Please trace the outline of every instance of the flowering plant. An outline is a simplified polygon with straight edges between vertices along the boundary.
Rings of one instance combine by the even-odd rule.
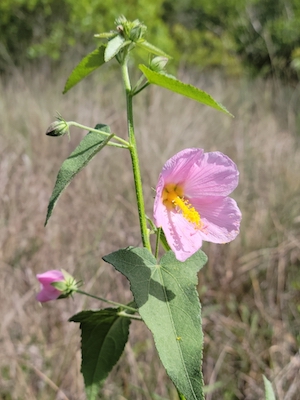
[[[81,61],[75,68],[66,82],[65,93],[96,69],[115,58],[121,70],[127,107],[127,130],[128,136],[126,140],[111,131],[109,126],[102,123],[93,128],[71,121],[67,122],[60,115],[57,122],[50,125],[47,134],[56,137],[69,133],[69,127],[75,126],[89,131],[77,147],[62,164],[49,202],[45,225],[48,223],[58,199],[73,178],[106,146],[129,151],[131,158],[142,243],[142,247],[128,247],[104,256],[103,259],[129,279],[133,298],[130,304],[121,304],[81,291],[74,279],[63,272],[53,270],[37,276],[43,287],[36,299],[43,302],[76,293],[84,294],[108,303],[115,307],[96,310],[85,310],[71,317],[70,321],[79,323],[82,331],[82,372],[84,377],[87,399],[92,400],[96,399],[105,379],[120,357],[128,338],[130,321],[134,319],[143,321],[151,331],[161,360],[169,376],[176,387],[180,399],[193,400],[204,398],[203,383],[201,368],[203,340],[201,325],[201,310],[197,290],[197,274],[207,261],[206,255],[200,250],[203,240],[218,243],[231,242],[237,235],[240,227],[241,213],[235,201],[228,196],[238,185],[238,171],[234,162],[220,152],[205,153],[202,149],[188,148],[171,157],[163,167],[156,188],[153,221],[146,216],[133,116],[133,98],[151,84],[157,85],[214,108],[230,116],[226,108],[202,90],[184,83],[167,73],[166,66],[170,56],[145,40],[146,26],[138,21],[127,21],[125,17],[116,19],[116,30],[95,36],[106,41]],[[137,47],[147,53],[149,63],[139,65],[140,78],[132,85],[129,63],[130,55]],[[155,249],[151,246],[150,235],[156,235]],[[160,258],[161,246],[167,251]]]
[[[204,153],[202,149],[186,149],[173,156],[164,166],[156,188],[156,195],[154,207],[154,218],[157,227],[162,227],[169,245],[174,252],[178,260],[184,261],[201,248],[203,240],[215,243],[224,243],[232,241],[239,232],[241,213],[234,200],[227,197],[236,187],[238,183],[238,173],[236,165],[226,156],[219,152]]]

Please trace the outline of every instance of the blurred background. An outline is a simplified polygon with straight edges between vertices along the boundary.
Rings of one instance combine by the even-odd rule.
[[[147,40],[174,56],[168,69],[182,80],[208,92],[235,115],[234,119],[215,110],[155,87],[150,87],[135,99],[137,141],[139,146],[147,212],[151,217],[156,182],[164,161],[185,147],[200,147],[208,151],[220,150],[235,160],[240,172],[240,184],[233,194],[243,213],[241,233],[234,242],[224,245],[205,244],[203,250],[208,254],[208,263],[199,274],[199,295],[201,299],[205,340],[203,370],[208,400],[264,399],[262,373],[271,379],[278,400],[298,400],[300,388],[300,175],[300,0],[151,0],[104,1],[96,0],[0,0],[0,308],[0,400],[85,400],[83,381],[80,371],[80,333],[79,326],[66,320],[81,309],[95,309],[106,305],[78,296],[41,305],[34,300],[39,288],[35,275],[50,269],[64,268],[84,283],[84,290],[120,302],[131,301],[131,296],[127,280],[100,258],[121,247],[141,245],[129,155],[125,152],[107,147],[75,178],[61,198],[48,225],[44,228],[47,206],[60,166],[86,133],[72,128],[71,139],[46,137],[45,132],[58,110],[66,120],[74,120],[88,126],[105,123],[120,136],[126,137],[125,100],[116,61],[110,62],[63,96],[62,91],[67,77],[80,59],[100,43],[93,34],[114,29],[114,19],[122,13],[129,19],[139,19],[148,26]],[[131,324],[130,340],[120,361],[109,376],[99,398],[104,399],[158,400],[177,399],[177,395],[158,358],[151,335],[142,323],[135,321]],[[138,53],[136,62],[148,56]]]

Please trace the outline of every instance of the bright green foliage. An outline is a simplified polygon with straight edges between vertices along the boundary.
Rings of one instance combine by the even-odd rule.
[[[110,129],[107,125],[97,124],[96,128],[101,132],[98,133],[94,132],[90,132],[85,136],[77,147],[63,163],[59,171],[55,185],[48,205],[48,209],[45,224],[46,225],[50,217],[58,199],[63,191],[69,184],[76,174],[78,174],[92,159],[102,148],[106,146],[109,141],[113,136],[113,134],[107,136],[100,131],[110,133]]]
[[[184,52],[183,57],[187,63],[203,66],[218,66],[223,65],[228,70],[234,72],[238,71],[237,65],[241,62],[251,71],[256,74],[267,75],[274,73],[278,76],[296,77],[294,67],[291,63],[295,49],[300,47],[300,5],[299,0],[242,0],[179,0],[175,2],[171,0],[165,0],[164,5],[164,10],[163,18],[170,27],[174,39],[178,47]]]
[[[169,50],[173,55],[175,51],[174,44],[166,25],[161,18],[163,0],[133,0],[129,1],[99,0],[29,0],[0,0],[0,61],[5,58],[3,52],[5,48],[15,62],[25,57],[34,58],[47,55],[54,59],[58,59],[64,56],[64,52],[69,51],[72,47],[77,46],[79,51],[90,51],[99,43],[99,39],[92,38],[94,34],[112,30],[115,19],[123,14],[130,20],[138,19],[142,22],[147,22],[147,41]]]
[[[182,95],[214,108],[232,116],[229,112],[224,106],[213,99],[210,95],[203,91],[189,84],[186,84],[178,80],[171,76],[153,71],[144,65],[140,65],[139,67],[150,83],[163,87],[174,92]]]
[[[69,90],[88,75],[103,64],[105,63],[104,58],[105,46],[103,45],[97,49],[92,52],[82,59],[80,63],[75,67],[68,79],[65,86],[63,93],[65,93]]]
[[[82,342],[82,362],[81,369],[84,379],[87,397],[88,400],[95,400],[102,385],[107,376],[120,357],[123,351],[128,338],[131,319],[118,316],[120,310],[109,308],[97,311],[83,311],[75,315],[68,320],[80,323]]]
[[[170,251],[166,253],[158,263],[154,256],[145,248],[130,248],[117,251],[102,258],[111,264],[119,271],[127,277],[130,282],[132,292],[140,314],[154,336],[155,344],[162,362],[166,370],[179,392],[183,394],[186,400],[204,400],[201,367],[203,340],[201,326],[201,313],[198,295],[196,288],[197,282],[197,273],[207,261],[206,255],[200,251],[196,253],[184,263],[176,260],[174,253]]]
[[[150,53],[154,54],[154,55],[170,58],[173,58],[163,51],[150,43],[142,39],[136,43],[138,47],[139,47],[145,50]]]
[[[20,61],[24,58],[34,58],[46,55],[56,59],[63,57],[64,52],[77,45],[80,52],[84,49],[92,50],[97,39],[93,39],[93,34],[111,30],[113,22],[122,13],[130,20],[138,19],[147,24],[147,41],[159,46],[173,56],[175,63],[181,62],[199,67],[222,67],[231,73],[241,73],[241,65],[247,66],[248,70],[263,75],[274,73],[278,76],[296,77],[299,72],[299,56],[295,56],[295,51],[300,48],[300,11],[299,0],[207,0],[134,0],[128,1],[76,0],[0,0],[0,62]]]
[[[130,44],[130,41],[125,41],[124,37],[118,35],[109,41],[105,51],[105,62],[107,62],[117,55],[122,48]]]
[[[274,392],[272,386],[271,382],[264,376],[263,377],[265,388],[265,400],[276,400]]]

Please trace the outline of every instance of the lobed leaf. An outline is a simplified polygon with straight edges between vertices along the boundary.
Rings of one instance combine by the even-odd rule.
[[[64,88],[63,93],[64,94],[83,79],[91,73],[96,69],[105,63],[104,56],[105,48],[104,44],[97,49],[92,52],[82,59],[78,65],[74,68],[66,83]]]
[[[160,73],[153,71],[144,65],[142,64],[138,67],[143,73],[149,82],[172,91],[209,106],[225,113],[233,117],[233,116],[222,104],[218,102],[211,96],[207,93],[197,88],[192,85],[184,83],[173,77]]]
[[[56,181],[48,206],[47,214],[45,222],[45,226],[51,216],[57,201],[64,189],[68,186],[71,181],[92,159],[102,148],[106,146],[109,141],[114,135],[112,133],[108,136],[100,131],[110,133],[110,130],[109,126],[101,124],[97,124],[95,128],[99,130],[99,133],[94,132],[90,132],[85,136],[77,147],[63,163],[58,173]]]
[[[95,400],[104,381],[120,357],[128,340],[129,332],[130,319],[118,316],[119,309],[108,308],[103,310],[95,311],[83,311],[71,317],[69,321],[80,323],[82,348],[82,360],[81,369],[84,379],[86,392],[88,400]]]
[[[111,264],[119,271],[126,276],[130,283],[133,294],[141,316],[153,334],[156,347],[165,369],[177,388],[178,392],[188,400],[199,400],[204,399],[203,390],[203,381],[201,371],[203,336],[201,328],[200,304],[196,288],[197,282],[197,273],[207,260],[206,255],[200,251],[196,253],[184,263],[177,260],[173,252],[167,252],[158,263],[154,256],[145,248],[136,248],[131,247],[114,252],[102,258]]]

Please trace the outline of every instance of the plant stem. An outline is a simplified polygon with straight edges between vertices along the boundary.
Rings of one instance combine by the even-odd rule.
[[[122,67],[122,75],[126,93],[127,113],[128,136],[129,138],[129,149],[131,157],[132,163],[133,171],[136,193],[136,197],[140,224],[141,234],[143,246],[151,252],[151,248],[147,226],[143,194],[141,177],[136,143],[134,130],[133,113],[133,103],[132,101],[133,97],[130,80],[128,72],[127,60],[124,60]]]
[[[151,84],[148,82],[145,83],[145,84],[138,89],[134,91],[133,96],[137,95],[139,93],[143,90],[148,86]]]
[[[112,142],[108,142],[107,145],[108,146],[120,148],[128,149],[128,145],[123,145],[116,143]]]
[[[158,254],[160,241],[161,229],[161,227],[160,227],[157,229],[156,236],[157,234],[156,239],[155,255],[155,258],[158,258]]]
[[[142,318],[139,316],[134,315],[130,314],[128,314],[124,311],[120,311],[119,313],[118,311],[118,315],[122,317],[133,319],[137,320],[142,321]]]
[[[113,305],[119,307],[126,309],[132,312],[138,312],[138,310],[134,308],[123,304],[108,300],[104,298],[99,297],[77,289],[76,292],[80,294],[82,294],[95,299],[108,303]]]
[[[71,126],[75,126],[82,129],[97,133],[99,133],[103,134],[107,136],[111,135],[111,133],[88,127],[73,121],[68,121],[68,125]],[[124,144],[125,148],[128,148],[129,144],[126,140],[123,139],[116,135],[114,135],[114,139],[119,141],[120,143]],[[117,145],[112,143],[111,143],[113,145]]]

